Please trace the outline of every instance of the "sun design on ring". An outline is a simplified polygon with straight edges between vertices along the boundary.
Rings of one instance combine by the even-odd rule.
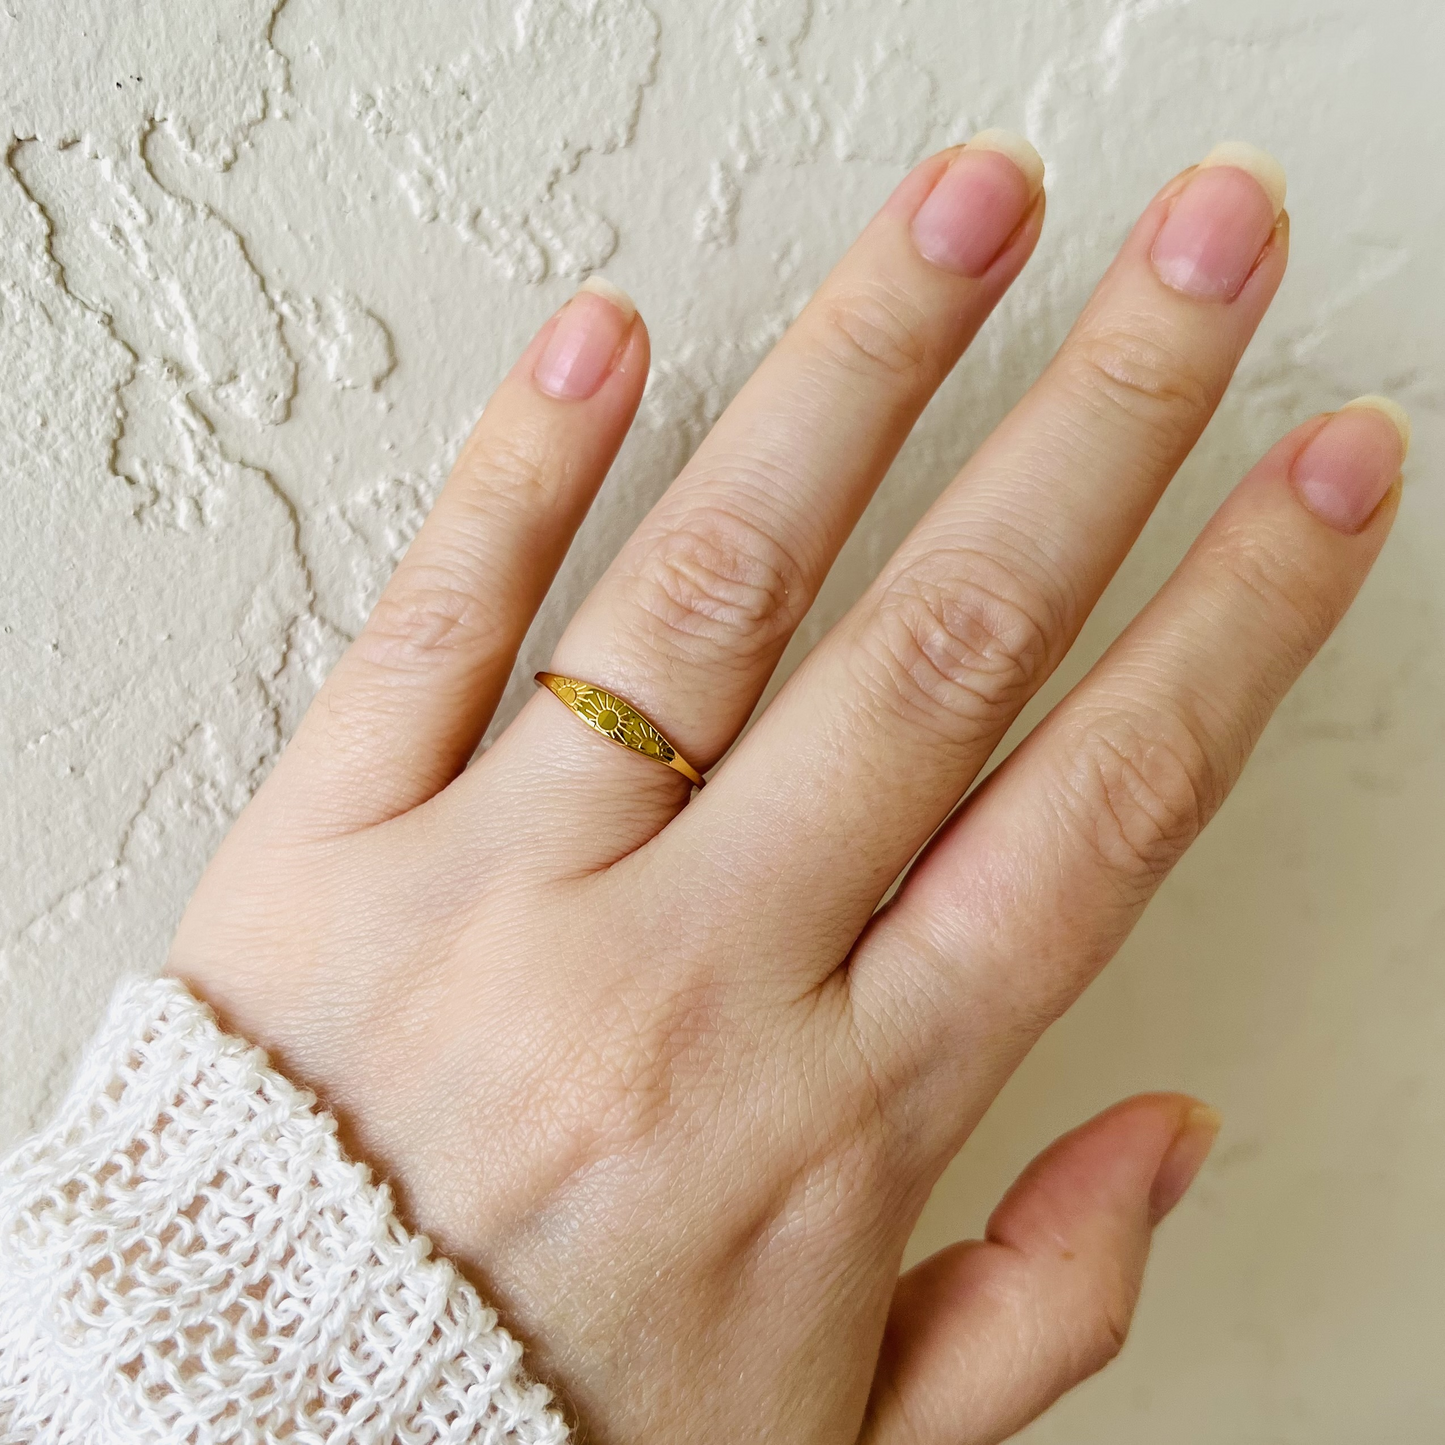
[[[618,742],[628,742],[633,729],[629,709],[617,699],[599,690],[589,689],[577,699],[582,705],[587,719],[596,730]]]
[[[671,763],[677,756],[676,750],[656,728],[631,705],[602,689],[575,679],[551,678],[546,685],[590,727],[616,743],[665,763]]]

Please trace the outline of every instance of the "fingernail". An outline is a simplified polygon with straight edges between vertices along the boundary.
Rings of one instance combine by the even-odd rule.
[[[1188,1110],[1180,1129],[1159,1167],[1151,1191],[1149,1204],[1151,1225],[1158,1223],[1179,1203],[1205,1163],[1221,1127],[1222,1118],[1218,1111],[1204,1104],[1196,1104]]]
[[[973,278],[984,275],[1029,212],[1043,184],[1044,164],[1033,146],[1022,137],[1002,130],[987,130],[975,135],[950,163],[914,217],[911,228],[914,241],[924,258],[945,270]]]
[[[1398,432],[1402,447],[1401,463],[1409,454],[1412,437],[1412,424],[1408,413],[1405,408],[1391,398],[1376,394],[1366,394],[1346,403],[1342,410],[1361,409],[1379,412],[1389,419]]]
[[[1197,299],[1232,300],[1242,289],[1271,236],[1284,203],[1285,179],[1282,167],[1269,154],[1240,142],[1219,145],[1202,160],[1174,203],[1155,240],[1151,258],[1158,277],[1172,289]]]
[[[539,389],[558,399],[584,399],[596,393],[609,373],[636,314],[636,306],[624,291],[599,277],[589,277],[562,310],[533,373]]]
[[[1309,511],[1334,529],[1352,535],[1363,528],[1398,477],[1410,443],[1409,415],[1395,402],[1380,396],[1363,396],[1337,411],[1296,458],[1289,475],[1297,494]]]

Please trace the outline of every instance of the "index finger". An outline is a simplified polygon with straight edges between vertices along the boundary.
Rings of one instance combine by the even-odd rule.
[[[1084,679],[1000,768],[938,840],[860,945],[851,979],[872,1014],[883,996],[921,1023],[907,1034],[920,1073],[980,1068],[1004,1073],[1118,949],[1160,884],[1223,802],[1275,707],[1348,609],[1386,539],[1395,513],[1406,435],[1398,409],[1370,398],[1303,425],[1278,444],[1234,491],[1164,588]]]

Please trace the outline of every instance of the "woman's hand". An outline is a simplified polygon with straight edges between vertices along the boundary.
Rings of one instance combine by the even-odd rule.
[[[648,368],[648,336],[623,297],[587,287],[548,322],[497,392],[385,595],[207,873],[178,933],[171,967],[338,1113],[355,1151],[390,1175],[406,1218],[459,1260],[529,1346],[531,1368],[559,1391],[591,1440],[979,1445],[1005,1437],[1113,1354],[1126,1331],[1154,1224],[1185,1190],[1214,1136],[1211,1113],[1178,1095],[1129,1100],[1053,1146],[1017,1183],[979,1242],[952,1248],[897,1280],[901,1252],[930,1188],[1031,1044],[1115,951],[1166,874],[1220,804],[1279,699],[1340,618],[1382,545],[1395,510],[1404,438],[1378,404],[1313,418],[1280,442],[1235,490],[1168,584],[1070,695],[951,818],[1018,711],[1055,667],[1211,414],[1286,267],[1282,186],[1266,157],[1234,147],[1173,181],[1147,209],[1054,361],[692,801],[679,773],[604,740],[543,691],[470,767],[530,620],[631,422]],[[714,766],[740,735],[789,637],[922,408],[1028,257],[1043,224],[1042,167],[1024,143],[992,133],[922,164],[891,197],[615,561],[559,642],[552,667],[633,701],[700,769]],[[929,837],[934,840],[885,909],[878,902]]]

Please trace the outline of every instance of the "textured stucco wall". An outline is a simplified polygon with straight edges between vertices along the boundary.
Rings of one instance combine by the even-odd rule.
[[[656,364],[638,426],[528,644],[517,678],[543,663],[559,623],[834,257],[911,161],[986,124],[1024,129],[1049,161],[1050,219],[1036,260],[922,424],[831,580],[789,659],[820,634],[1050,353],[1131,219],[1158,183],[1225,136],[1268,145],[1290,168],[1294,245],[1290,277],[1219,416],[1064,672],[1072,678],[1148,593],[1249,458],[1308,412],[1366,390],[1389,390],[1413,409],[1418,437],[1399,529],[1357,610],[1268,732],[1239,793],[1168,887],[1119,961],[1028,1063],[928,1209],[919,1249],[975,1228],[1013,1170],[1052,1134],[1132,1088],[1186,1087],[1221,1105],[1228,1122],[1216,1159],[1160,1242],[1134,1341],[1121,1363],[1032,1432],[1033,1442],[1437,1442],[1445,1431],[1445,1070],[1444,575],[1445,505],[1433,477],[1445,429],[1445,190],[1438,185],[1445,13],[1435,0],[261,0],[6,0],[0,13],[0,493],[0,1140],[16,1135],[51,1105],[118,970],[155,966],[203,860],[278,751],[315,684],[368,609],[494,381],[542,318],[597,266],[637,295],[652,327]]]

